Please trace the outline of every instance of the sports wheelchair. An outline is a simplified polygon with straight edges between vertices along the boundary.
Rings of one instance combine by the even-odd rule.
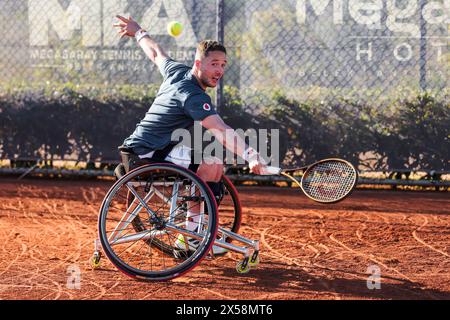
[[[125,174],[123,165],[119,165],[114,172],[118,179],[105,196],[100,209],[98,223],[99,238],[95,242],[95,250],[90,262],[94,269],[99,268],[103,252],[116,267],[127,275],[137,279],[148,281],[164,281],[178,277],[193,269],[207,254],[214,256],[213,245],[242,254],[244,258],[237,262],[236,269],[238,273],[245,273],[259,264],[259,241],[247,239],[237,234],[241,223],[241,207],[237,191],[230,180],[224,174],[222,181],[225,189],[219,211],[216,199],[207,184],[192,171],[171,163],[154,163],[141,166]],[[194,232],[186,228],[187,212],[191,206],[199,206],[198,226]],[[198,240],[195,248],[180,249],[175,243],[181,237]]]

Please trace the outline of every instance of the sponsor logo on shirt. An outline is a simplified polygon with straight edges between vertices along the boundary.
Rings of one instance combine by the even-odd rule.
[[[206,102],[203,106],[203,109],[206,111],[210,111],[211,110],[211,106],[207,103]]]

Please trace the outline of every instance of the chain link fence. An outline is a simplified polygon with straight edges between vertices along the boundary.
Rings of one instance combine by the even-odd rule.
[[[113,87],[117,85],[159,85],[162,79],[157,69],[144,55],[133,39],[120,39],[112,26],[117,14],[131,16],[147,29],[173,59],[192,65],[197,43],[203,39],[216,38],[223,41],[229,51],[229,67],[216,97],[220,110],[238,98],[244,111],[256,115],[280,103],[280,96],[286,101],[324,105],[347,103],[370,104],[375,107],[385,106],[394,101],[428,91],[443,102],[448,116],[450,0],[444,0],[154,0],[0,0],[0,27],[4,32],[0,40],[0,92],[11,92],[22,86],[31,90],[53,83],[68,83],[76,87]],[[173,20],[180,21],[184,27],[183,35],[177,38],[170,37],[166,30],[167,23]],[[2,152],[1,157],[11,157],[12,153]],[[364,150],[351,151],[361,154]]]
[[[320,100],[329,102],[341,97],[350,97],[358,101],[384,102],[390,98],[395,99],[407,93],[426,89],[441,93],[448,92],[449,77],[448,34],[450,18],[449,1],[393,1],[380,1],[281,0],[268,1],[258,0],[224,0],[225,23],[225,42],[233,54],[232,63],[226,79],[228,84],[237,84],[245,98],[250,101],[256,97],[255,106],[260,106],[265,92],[269,98],[274,90],[280,90],[292,98],[302,101]]]
[[[449,4],[448,0],[279,0],[270,1],[256,0],[132,0],[1,0],[0,5],[0,25],[5,32],[1,40],[0,71],[3,81],[34,83],[43,81],[80,82],[91,84],[138,84],[159,83],[161,79],[157,71],[131,39],[120,39],[112,26],[116,14],[131,15],[151,32],[173,58],[191,65],[197,43],[204,38],[217,38],[217,2],[222,2],[224,41],[230,52],[230,64],[225,80],[225,85],[236,86],[247,97],[256,92],[260,94],[280,88],[295,99],[308,100],[318,98],[355,95],[364,101],[399,95],[403,89],[428,89],[440,92],[448,89]],[[183,37],[173,38],[167,35],[166,26],[170,20],[177,20],[184,24]]]
[[[162,79],[154,65],[150,63],[132,38],[120,39],[113,24],[117,22],[116,15],[131,16],[148,29],[155,38],[173,58],[182,62],[192,63],[197,42],[202,38],[215,38],[215,2],[207,0],[173,0],[169,1],[157,0],[152,1],[140,0],[127,1],[121,0],[0,0],[1,27],[7,31],[1,40],[0,75],[10,83],[19,83],[24,82],[32,86],[46,81],[82,83],[91,85],[130,84],[137,85],[141,84],[160,83]],[[184,26],[183,37],[173,38],[167,34],[166,27],[171,20],[179,20]]]

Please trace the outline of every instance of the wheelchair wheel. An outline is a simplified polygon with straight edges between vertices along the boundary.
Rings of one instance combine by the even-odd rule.
[[[241,206],[237,190],[228,177],[224,176],[221,178],[224,185],[224,194],[220,202],[220,206],[218,208],[218,226],[227,230],[238,233],[241,224],[242,214]],[[147,241],[147,244],[156,247],[168,255],[172,255],[173,251],[171,246],[157,239],[152,239],[151,241]],[[145,231],[145,226],[138,215],[131,223],[137,232]],[[226,242],[231,243],[232,239],[221,232],[219,230],[217,234],[217,239],[225,240]],[[133,194],[129,191],[128,198],[128,202],[131,203],[134,198]],[[180,211],[184,211],[184,216],[187,212],[186,208],[180,208]],[[179,219],[182,219],[181,214]]]
[[[226,229],[235,233],[238,233],[241,224],[242,214],[241,204],[239,198],[238,193],[235,187],[232,183],[229,178],[224,175],[222,179],[223,184],[225,189],[223,198],[220,202],[219,211],[219,227]],[[226,239],[227,243],[232,241],[232,239],[223,235],[219,230],[218,234],[218,238]]]
[[[116,182],[105,197],[100,210],[99,223],[99,235],[104,252],[111,262],[120,270],[130,276],[144,280],[168,280],[179,276],[194,268],[209,251],[216,237],[217,229],[217,206],[211,191],[205,183],[196,175],[190,171],[178,166],[170,164],[152,164],[140,167],[128,173]],[[186,228],[185,210],[190,207],[198,206],[202,209],[197,221],[198,227],[193,231]],[[139,224],[137,228],[133,220],[138,220]],[[190,246],[191,240],[195,241],[195,246]]]

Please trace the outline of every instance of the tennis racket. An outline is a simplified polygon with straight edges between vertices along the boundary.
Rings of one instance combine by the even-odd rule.
[[[325,159],[308,166],[286,169],[269,166],[263,169],[263,175],[282,175],[288,178],[298,185],[307,197],[319,203],[335,203],[341,201],[351,194],[356,185],[358,177],[358,173],[352,164],[342,159],[333,158],[331,159]],[[304,171],[300,181],[292,174],[297,171]]]

